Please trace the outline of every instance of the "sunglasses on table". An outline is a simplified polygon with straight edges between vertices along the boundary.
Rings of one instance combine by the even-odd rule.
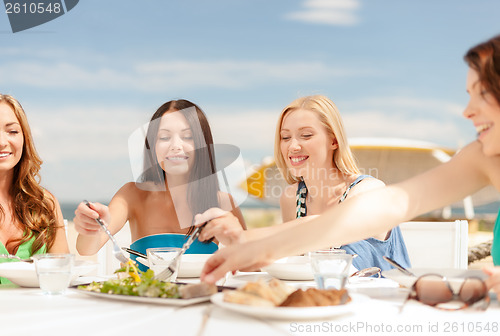
[[[458,310],[473,306],[484,311],[488,306],[490,301],[487,288],[483,280],[477,277],[469,277],[464,279],[457,292],[454,290],[450,282],[444,277],[438,274],[427,274],[419,277],[413,285],[408,299],[414,299],[425,304],[444,310]]]

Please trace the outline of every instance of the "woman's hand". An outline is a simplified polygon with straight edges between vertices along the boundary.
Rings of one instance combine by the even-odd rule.
[[[483,270],[489,277],[485,280],[486,285],[489,290],[493,290],[496,293],[497,297],[500,297],[500,267],[487,267],[483,268]]]
[[[237,243],[241,243],[243,240],[243,229],[238,218],[233,213],[217,208],[211,208],[203,213],[195,216],[195,224],[200,225],[207,221],[207,224],[201,232],[198,238],[201,241],[206,241],[214,237],[223,245],[228,246]]]
[[[91,203],[91,209],[84,202],[80,203],[75,211],[75,216],[73,220],[75,227],[76,231],[80,234],[90,236],[99,234],[101,231],[101,227],[95,220],[100,217],[106,224],[110,223],[111,218],[110,213],[108,207],[102,204],[98,203]]]

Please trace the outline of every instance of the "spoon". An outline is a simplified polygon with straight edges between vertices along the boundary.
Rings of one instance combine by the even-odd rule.
[[[378,267],[369,267],[355,272],[351,275],[349,276],[352,277],[356,276],[361,277],[370,277],[376,274],[381,272],[381,269]]]
[[[392,265],[394,266],[400,271],[406,275],[416,277],[416,275],[407,269],[402,266],[398,263],[390,258],[385,256],[383,256],[384,259]]]

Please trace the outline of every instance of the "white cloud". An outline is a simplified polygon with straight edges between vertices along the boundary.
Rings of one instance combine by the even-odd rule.
[[[406,116],[396,115],[389,117],[384,113],[380,111],[366,111],[349,114],[343,117],[349,137],[390,137],[420,140],[424,140],[441,145],[456,145],[456,142],[463,138],[462,130],[455,124],[451,122],[441,122],[434,120],[430,120],[427,118],[413,118],[411,119]]]
[[[226,143],[235,145],[239,147],[243,150],[258,150],[264,153],[272,153],[274,144],[274,136],[277,119],[280,111],[276,110],[243,109],[239,107],[233,109],[226,107],[219,107],[216,109],[210,108],[214,110],[222,111],[222,113],[208,116],[214,137],[214,141],[218,143]],[[230,113],[230,111],[236,111],[237,109],[238,113]]]
[[[462,105],[452,102],[436,99],[425,99],[410,97],[395,96],[389,97],[366,98],[360,101],[364,105],[395,112],[397,111],[407,113],[411,111],[419,115],[438,112],[438,113],[456,116],[461,116],[464,108]]]
[[[29,108],[25,106],[37,147],[44,159],[53,163],[65,161],[77,160],[81,161],[88,160],[114,160],[128,156],[127,141],[128,137],[144,120],[139,120],[141,115],[140,111],[128,107],[118,106],[109,107],[95,106],[82,107],[70,106],[47,108]]]
[[[33,87],[87,90],[134,90],[150,92],[163,92],[170,89],[201,87],[238,88],[248,88],[270,83],[297,82],[303,83],[309,81],[327,80],[333,77],[362,76],[376,73],[372,70],[358,68],[336,68],[319,61],[309,62],[277,62],[225,60],[221,61],[188,61],[174,60],[158,62],[140,63],[134,63],[121,66],[108,60],[103,62],[97,54],[97,64],[80,65],[58,59],[30,61],[16,61],[4,62],[0,67],[0,85],[8,86],[19,84]],[[104,67],[99,65],[104,63],[113,65]]]
[[[349,26],[358,24],[360,20],[357,11],[361,4],[356,0],[306,0],[303,4],[303,8],[302,10],[286,14],[284,18],[308,23],[334,25]]]
[[[435,99],[418,99],[411,97],[388,97],[368,98],[347,103],[343,108],[342,113],[349,137],[392,137],[427,141],[454,148],[462,146],[474,138],[474,130],[461,115],[464,106],[451,102]]]

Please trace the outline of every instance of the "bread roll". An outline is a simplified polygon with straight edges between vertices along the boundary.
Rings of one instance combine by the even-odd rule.
[[[272,307],[276,305],[272,301],[264,299],[255,295],[245,292],[237,290],[230,290],[228,291],[224,291],[224,301],[234,303],[255,306],[268,307]]]

